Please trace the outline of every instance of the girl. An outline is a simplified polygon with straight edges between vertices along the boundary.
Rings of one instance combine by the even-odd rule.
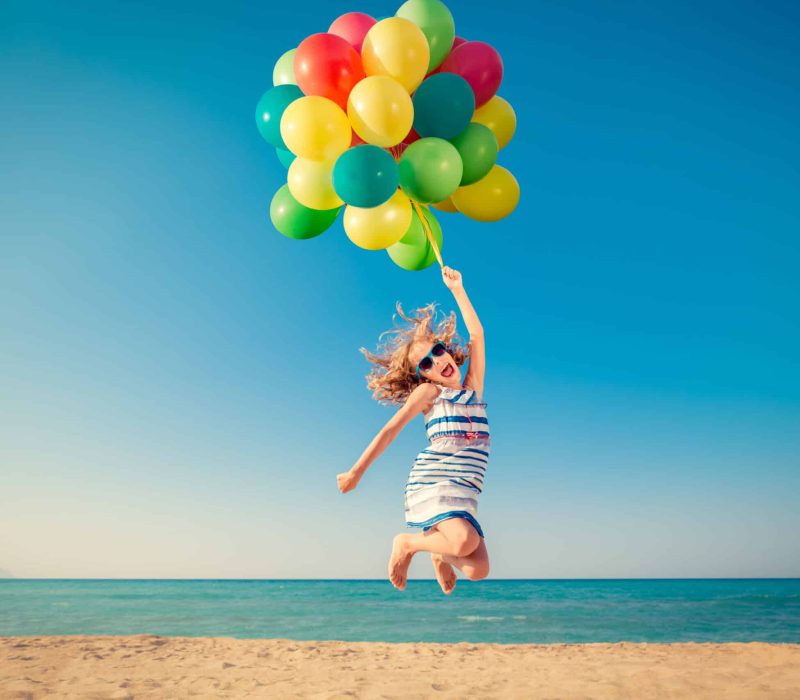
[[[421,551],[430,552],[437,579],[444,593],[450,595],[457,581],[453,566],[473,580],[485,578],[489,571],[488,556],[481,528],[477,520],[477,498],[481,492],[489,453],[490,437],[483,396],[485,357],[483,329],[463,286],[460,272],[444,266],[442,273],[444,283],[454,295],[470,336],[469,353],[457,343],[455,313],[437,323],[435,303],[418,310],[414,317],[405,316],[398,302],[398,313],[412,326],[393,330],[394,339],[376,354],[360,349],[374,366],[368,377],[368,386],[377,400],[402,405],[373,440],[350,470],[336,476],[342,494],[354,489],[369,466],[386,448],[412,418],[422,412],[430,445],[417,456],[406,486],[405,497],[406,522],[410,526],[424,529],[420,534],[400,534],[395,537],[388,566],[389,579],[396,588],[404,591],[409,565],[414,554]],[[462,385],[460,368],[469,356],[469,367]]]

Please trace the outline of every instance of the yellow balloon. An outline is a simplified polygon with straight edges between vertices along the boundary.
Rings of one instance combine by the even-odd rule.
[[[399,144],[409,132],[413,123],[413,104],[411,98],[404,88],[395,80],[387,76],[371,76],[363,79],[354,86],[348,98],[347,113],[353,128],[357,135],[366,142],[385,148]]]
[[[517,206],[520,196],[519,184],[511,172],[501,166],[495,165],[485,177],[474,184],[458,188],[450,197],[457,210],[469,218],[484,222],[490,222],[499,220],[509,215]]]
[[[344,203],[336,194],[333,186],[332,175],[334,162],[316,161],[299,157],[294,159],[288,170],[287,183],[290,192],[299,203],[311,209],[324,210],[332,209],[340,206]]]
[[[361,55],[363,66],[367,76],[376,75],[387,75],[398,81],[410,94],[418,87],[427,73],[430,59],[430,48],[424,33],[417,25],[406,19],[398,17],[392,17],[380,21],[371,27],[364,39]]]
[[[371,208],[361,208],[348,205],[345,209],[343,224],[345,232],[351,241],[358,246],[370,250],[384,249],[398,242],[405,234],[411,224],[412,216],[412,208],[409,198],[399,189],[388,201],[381,205]]]
[[[495,96],[474,113],[471,121],[480,123],[488,127],[495,134],[500,149],[504,148],[514,135],[516,127],[516,115],[510,103],[501,97]]]
[[[458,210],[453,203],[450,197],[440,202],[432,203],[430,205],[438,210],[449,213],[458,213]]]
[[[305,96],[297,99],[286,108],[281,119],[280,127],[281,135],[288,149],[299,157],[313,160],[332,161],[349,148],[351,140],[351,128],[346,114],[335,102],[320,96]]]

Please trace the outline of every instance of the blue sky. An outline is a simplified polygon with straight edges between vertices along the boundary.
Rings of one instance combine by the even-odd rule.
[[[395,3],[339,5],[314,1],[284,8],[262,3],[28,3],[7,1],[0,24],[0,90],[3,96],[0,192],[0,361],[5,369],[0,405],[0,567],[18,576],[243,577],[383,578],[392,534],[404,530],[402,491],[413,456],[425,445],[421,419],[409,426],[350,495],[337,493],[334,474],[349,468],[391,412],[372,401],[362,380],[368,367],[357,350],[390,326],[395,299],[411,307],[435,300],[454,306],[435,269],[413,274],[396,268],[384,253],[359,250],[346,239],[339,222],[316,240],[290,241],[271,229],[267,206],[286,174],[255,128],[252,113],[280,55],[348,10],[391,16]],[[442,213],[445,261],[460,270],[488,334],[487,394],[494,438],[492,467],[479,508],[496,577],[800,576],[800,429],[800,287],[799,94],[796,84],[800,11],[793,3],[561,2],[452,3],[458,35],[493,43],[506,62],[502,94],[518,111],[518,132],[498,160],[519,179],[523,194],[518,211],[501,223],[481,224]],[[420,557],[410,575],[429,577],[429,563]]]

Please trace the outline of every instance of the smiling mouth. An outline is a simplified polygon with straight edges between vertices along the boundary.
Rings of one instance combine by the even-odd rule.
[[[454,373],[454,368],[449,362],[446,367],[443,369],[441,373],[443,377],[447,378],[451,377]]]

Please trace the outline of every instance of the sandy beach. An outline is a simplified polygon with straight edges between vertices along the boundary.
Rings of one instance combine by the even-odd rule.
[[[684,698],[698,700],[777,698],[795,700],[800,696],[800,645],[756,643],[701,644],[640,644],[636,643],[532,645],[310,642],[143,636],[72,636],[64,637],[0,637],[0,698],[127,698],[240,697],[336,699],[381,698],[404,700],[415,698],[604,698],[613,699]]]

